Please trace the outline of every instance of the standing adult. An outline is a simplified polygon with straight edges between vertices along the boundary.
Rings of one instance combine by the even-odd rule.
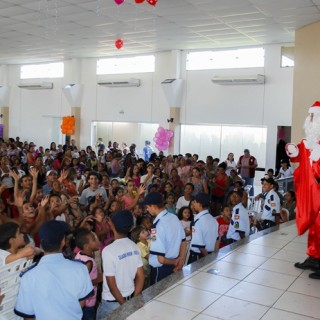
[[[108,200],[106,191],[104,188],[98,187],[101,182],[101,175],[96,172],[92,171],[88,174],[87,181],[88,181],[89,187],[83,190],[79,199],[79,203],[83,208],[89,204],[89,202],[90,198],[94,197],[98,194],[102,197],[105,202]]]
[[[151,144],[151,142],[147,140],[145,142],[145,147],[143,149],[144,160],[147,162],[149,161],[151,155],[154,151],[150,144]]]
[[[52,220],[44,223],[39,231],[39,235],[41,246],[44,251],[44,255],[41,259],[37,266],[23,274],[21,279],[19,291],[14,311],[18,315],[25,318],[35,318],[39,320],[73,319],[80,320],[83,314],[82,309],[86,298],[93,293],[93,288],[87,267],[80,262],[71,261],[63,257],[62,249],[65,245],[65,234],[68,228],[67,224],[60,221]]]
[[[242,178],[245,182],[245,186],[250,185],[252,186],[250,190],[249,195],[252,196],[254,195],[254,184],[255,170],[258,165],[255,157],[251,155],[249,149],[244,149],[244,153],[239,159],[237,165],[237,167]]]
[[[312,269],[317,272],[309,274],[309,278],[320,279],[320,196],[319,198],[320,190],[320,136],[320,101],[316,101],[309,109],[309,114],[305,121],[304,126],[306,137],[297,146],[293,144],[287,144],[286,150],[291,162],[299,162],[299,166],[294,172],[294,182],[297,201],[296,214],[296,222],[299,236],[308,231],[308,244],[307,253],[308,257],[304,262],[295,264],[295,267],[302,269]]]
[[[227,159],[225,161],[226,165],[227,165],[226,169],[226,173],[229,177],[231,169],[236,169],[237,166],[235,161],[234,158],[234,154],[230,152],[228,155]]]
[[[197,213],[197,214],[192,225],[192,236],[190,250],[190,254],[189,258],[188,263],[191,263],[211,253],[215,250],[215,246],[218,235],[218,224],[215,218],[209,213],[208,209],[210,205],[210,195],[205,193],[200,193],[195,196],[194,201],[194,207]]]
[[[169,213],[165,208],[161,193],[155,192],[150,192],[141,204],[146,206],[147,211],[153,216],[155,217],[151,231],[151,245],[150,249],[149,262],[151,269],[151,285],[158,282],[173,273],[183,268],[186,251],[185,233],[180,222],[176,216]]]

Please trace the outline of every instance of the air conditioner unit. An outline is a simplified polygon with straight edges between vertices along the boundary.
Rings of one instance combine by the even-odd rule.
[[[30,83],[25,82],[27,83],[22,83],[18,84],[19,89],[20,88],[32,90],[50,89],[53,89],[53,83],[51,82],[33,82],[35,83],[29,82]]]
[[[99,80],[97,83],[102,86],[111,87],[139,87],[141,84],[141,80],[139,79],[131,78],[127,80]]]
[[[265,76],[260,74],[256,74],[258,75],[250,76],[244,76],[224,77],[215,77],[211,80],[214,84],[225,85],[240,85],[259,84],[264,84],[265,82]]]

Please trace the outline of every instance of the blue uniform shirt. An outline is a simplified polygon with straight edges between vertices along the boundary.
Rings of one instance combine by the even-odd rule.
[[[38,265],[25,273],[21,278],[20,286],[15,308],[15,313],[22,317],[36,317],[37,320],[55,320],[59,319],[68,320],[81,320],[82,316],[82,310],[79,302],[87,298],[93,291],[93,287],[89,275],[87,267],[82,263],[65,259],[61,253],[54,253],[43,256]]]
[[[215,248],[215,244],[218,237],[218,224],[215,218],[211,216],[207,209],[197,214],[194,221],[192,225],[192,234],[191,245],[190,249],[196,253],[201,253],[200,248],[205,248],[207,252],[212,253]]]
[[[151,230],[151,242],[149,260],[149,264],[153,267],[161,267],[162,265],[158,260],[158,256],[163,256],[169,259],[176,259],[179,255],[181,242],[185,240],[185,233],[180,222],[176,216],[167,212],[168,211],[164,210],[158,214],[154,221],[154,224]]]
[[[236,231],[240,231],[245,232],[245,236],[248,236],[250,232],[250,224],[249,217],[247,209],[245,209],[241,202],[235,206],[234,207],[232,211],[232,215],[227,234],[227,238],[230,239],[236,240],[236,241],[241,239],[240,234]]]
[[[274,210],[275,213],[280,213],[280,209],[281,207],[280,203],[280,199],[277,193],[272,189],[265,195],[264,205],[263,206],[263,210],[261,218],[263,220],[269,220],[274,222],[275,220],[275,216],[272,215]]]

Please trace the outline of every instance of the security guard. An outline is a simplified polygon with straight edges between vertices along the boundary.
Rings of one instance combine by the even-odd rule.
[[[153,216],[155,217],[151,232],[151,244],[150,249],[149,262],[151,269],[151,274],[150,279],[151,285],[158,282],[174,272],[183,268],[186,251],[185,233],[180,222],[176,216],[169,213],[165,210],[162,194],[158,192],[150,192],[141,204],[146,206],[147,211]]]
[[[262,229],[265,229],[270,227],[275,226],[275,217],[280,214],[280,199],[278,195],[273,189],[275,182],[273,178],[267,178],[263,180],[262,187],[262,192],[263,190],[265,201],[264,199],[263,211],[261,217],[262,222],[261,225]]]
[[[14,311],[18,316],[26,318],[35,318],[38,320],[55,320],[59,319],[70,320],[82,319],[82,311],[81,307],[84,305],[85,299],[93,293],[93,287],[89,275],[87,267],[80,262],[72,261],[65,259],[62,253],[62,249],[65,244],[65,233],[69,226],[64,222],[55,220],[51,220],[44,223],[40,229],[39,234],[41,246],[44,251],[44,255],[41,259],[37,266],[29,270],[22,276],[18,295]]]
[[[190,248],[190,254],[189,258],[188,263],[191,263],[211,253],[215,250],[215,246],[218,235],[218,224],[215,218],[209,213],[208,209],[210,205],[210,195],[203,193],[198,193],[195,197],[194,207],[197,213],[198,212],[192,225],[192,236]]]
[[[232,208],[232,214],[230,223],[226,237],[231,240],[230,243],[237,241],[244,238],[244,237],[249,235],[250,231],[250,222],[248,212],[244,207],[242,203],[243,192],[240,188],[239,190],[235,190],[231,192],[230,197],[230,201]]]

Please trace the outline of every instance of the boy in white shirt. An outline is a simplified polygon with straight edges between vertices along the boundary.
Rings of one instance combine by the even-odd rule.
[[[114,234],[115,239],[113,243],[105,247],[102,252],[103,270],[104,270],[103,285],[102,299],[97,312],[97,320],[103,319],[121,305],[132,298],[132,297],[140,294],[143,288],[144,282],[144,274],[143,265],[139,249],[136,244],[127,237],[133,226],[133,217],[131,212],[127,210],[123,210],[115,213],[112,215],[109,223]]]

